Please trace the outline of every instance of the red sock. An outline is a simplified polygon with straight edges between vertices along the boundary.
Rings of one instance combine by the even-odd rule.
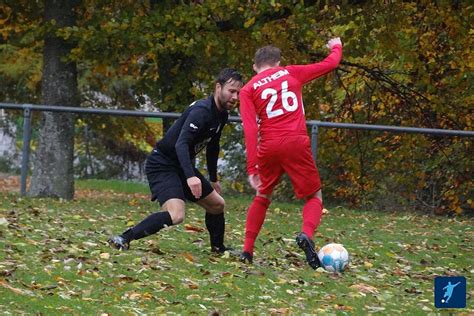
[[[312,239],[315,231],[319,224],[321,219],[323,206],[321,200],[318,198],[314,197],[307,200],[303,208],[302,214],[303,218],[302,230],[306,235]]]
[[[246,221],[245,241],[243,251],[253,254],[254,246],[255,241],[259,233],[265,218],[267,209],[271,202],[267,198],[256,196],[253,201],[248,210]]]

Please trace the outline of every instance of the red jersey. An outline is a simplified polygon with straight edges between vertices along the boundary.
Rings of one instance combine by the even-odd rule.
[[[306,122],[302,98],[302,86],[308,82],[326,74],[336,68],[342,57],[342,45],[335,45],[328,57],[317,63],[305,65],[292,65],[284,67],[279,66],[264,70],[253,77],[240,91],[240,112],[243,124],[247,156],[247,168],[248,174],[257,174],[257,144],[258,136],[262,140],[294,135],[307,135]]]

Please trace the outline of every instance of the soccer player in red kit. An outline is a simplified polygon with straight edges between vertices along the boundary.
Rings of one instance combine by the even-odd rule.
[[[291,180],[295,194],[298,198],[306,200],[302,213],[303,221],[301,231],[296,238],[297,245],[304,251],[308,264],[314,269],[320,266],[313,240],[314,232],[319,224],[323,209],[321,185],[318,171],[314,162],[306,126],[302,96],[303,85],[334,70],[342,59],[342,44],[340,38],[333,38],[325,45],[332,51],[325,59],[315,64],[280,66],[280,50],[273,46],[266,46],[256,51],[253,68],[257,74],[240,90],[240,110],[244,131],[249,179],[250,184],[257,192],[255,197],[248,210],[246,221],[245,242],[240,258],[242,262],[252,263],[254,244],[265,218],[273,189],[283,174],[287,173]]]

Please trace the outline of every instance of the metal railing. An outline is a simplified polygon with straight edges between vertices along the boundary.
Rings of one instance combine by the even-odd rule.
[[[119,110],[55,106],[44,105],[22,104],[0,103],[0,109],[4,109],[23,110],[23,115],[24,119],[23,126],[23,141],[21,171],[21,184],[20,193],[23,197],[26,193],[26,183],[29,161],[31,134],[31,111],[63,112],[89,114],[143,117],[173,118],[177,118],[181,115],[180,113],[160,112],[150,112],[126,110]],[[437,136],[443,136],[474,137],[474,131],[453,130],[409,127],[402,127],[383,125],[357,124],[347,123],[335,123],[311,120],[306,123],[311,127],[311,144],[313,156],[316,161],[317,154],[317,140],[319,131],[319,127],[345,129],[351,129],[400,133],[423,134]],[[228,121],[232,122],[241,123],[240,117],[235,116],[231,116]]]

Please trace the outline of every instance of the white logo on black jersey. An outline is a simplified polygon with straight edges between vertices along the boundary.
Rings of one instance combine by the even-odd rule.
[[[196,130],[198,129],[198,126],[197,126],[192,123],[191,122],[189,126],[193,129]]]

